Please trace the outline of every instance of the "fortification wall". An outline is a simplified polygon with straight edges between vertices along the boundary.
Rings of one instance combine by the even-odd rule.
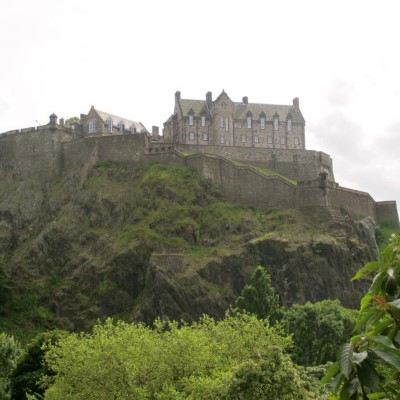
[[[337,188],[330,188],[326,189],[327,193],[327,206],[334,208],[344,208],[349,214],[355,218],[360,218],[370,216],[375,221],[377,221],[376,206],[375,208],[376,203],[368,193],[341,187]]]
[[[384,201],[376,203],[376,209],[377,219],[379,224],[386,224],[395,228],[399,228],[400,224],[399,223],[399,217],[397,207],[395,201]]]
[[[252,165],[259,166],[277,171],[281,174],[296,180],[312,180],[318,177],[319,173],[323,170],[327,171],[329,180],[334,181],[334,175],[333,171],[332,160],[328,154],[321,152],[309,150],[283,149],[254,148],[235,146],[222,146],[180,145],[175,146],[179,151],[191,153],[198,153],[218,155],[231,160],[236,160],[248,163]]]
[[[49,180],[53,178],[59,174],[61,170],[61,151],[62,143],[67,140],[71,140],[71,136],[67,133],[59,134],[58,130],[51,129],[47,126],[37,128],[33,127],[15,131],[10,131],[0,136],[0,165],[3,172],[14,179],[27,179],[31,178]]]

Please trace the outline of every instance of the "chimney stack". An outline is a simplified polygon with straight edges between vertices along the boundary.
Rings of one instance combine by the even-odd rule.
[[[206,103],[209,110],[211,110],[212,106],[212,91],[211,93],[210,91],[206,93]]]
[[[159,127],[157,126],[152,126],[152,135],[155,136],[159,136]]]
[[[176,91],[175,96],[175,101],[176,103],[180,101],[181,97],[181,93],[180,91]]]
[[[293,99],[293,107],[297,110],[299,110],[299,98],[297,97]]]
[[[245,95],[242,99],[242,101],[244,104],[248,104],[248,97],[246,96]]]

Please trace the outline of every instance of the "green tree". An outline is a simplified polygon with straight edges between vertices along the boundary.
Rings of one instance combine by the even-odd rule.
[[[28,395],[36,394],[40,398],[43,396],[45,388],[42,383],[43,383],[44,378],[54,375],[44,362],[45,346],[52,342],[55,346],[60,338],[67,334],[65,331],[56,330],[39,334],[32,341],[28,346],[22,357],[20,357],[19,361],[10,377],[11,383],[11,392],[13,400],[26,400]]]
[[[337,349],[344,341],[349,340],[353,329],[355,325],[356,312],[343,307],[338,300],[325,300],[314,304],[309,302],[303,305],[293,304],[284,314],[283,323],[287,333],[292,335],[293,343],[292,354],[292,358],[295,363],[305,366],[310,366],[324,364],[330,361],[335,361]]]
[[[10,376],[14,370],[16,366],[18,360],[21,355],[21,348],[18,342],[13,337],[8,335],[4,333],[0,333],[0,398],[6,400],[10,398]]]
[[[257,266],[252,276],[250,283],[245,286],[236,302],[237,309],[242,312],[252,313],[260,319],[269,319],[271,323],[273,323],[280,319],[282,315],[282,311],[279,305],[279,299],[271,283],[271,279],[269,275],[262,266]]]
[[[368,263],[357,273],[353,279],[358,279],[375,274],[368,292],[362,299],[360,309],[357,318],[355,330],[357,334],[351,338],[350,342],[343,345],[339,350],[337,357],[338,361],[331,366],[323,380],[324,383],[331,382],[333,393],[341,399],[359,400],[376,399],[399,399],[400,387],[400,233],[393,236],[389,245],[381,254],[380,261]]]
[[[289,398],[306,399],[300,392],[302,382],[292,370],[293,366],[291,360],[283,354],[290,344],[290,339],[280,334],[265,320],[259,320],[255,316],[246,314],[233,315],[228,313],[222,321],[216,321],[209,317],[204,317],[197,323],[181,326],[174,321],[167,324],[155,321],[155,330],[141,324],[114,323],[110,320],[96,326],[91,334],[72,334],[60,339],[57,346],[51,346],[44,358],[56,374],[53,383],[45,393],[45,400],[59,400],[67,398],[75,400],[106,399],[183,399],[200,400],[226,399],[229,391],[230,399],[247,397],[232,397],[240,379],[251,380],[251,372],[246,373],[253,368],[258,372],[255,376],[262,375],[265,382],[264,395],[258,399],[272,399],[265,391],[266,387],[277,389],[281,385],[286,385],[285,377],[288,371],[295,381],[282,390]],[[243,396],[247,396],[252,389],[244,389]]]
[[[71,117],[67,119],[66,119],[65,123],[70,124],[74,123],[78,123],[80,122],[80,118],[76,116],[72,117]]]

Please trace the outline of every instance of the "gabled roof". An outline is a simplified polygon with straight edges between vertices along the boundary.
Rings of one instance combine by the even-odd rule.
[[[293,105],[280,105],[253,103],[233,102],[234,106],[234,112],[233,119],[246,119],[246,114],[250,111],[253,117],[254,118],[258,118],[262,112],[264,112],[266,120],[272,120],[274,115],[278,114],[280,119],[283,120],[287,118],[289,113],[293,122],[304,123],[304,119],[300,110],[295,108]],[[197,116],[204,114],[209,116],[210,114],[205,100],[179,99],[179,106],[183,117],[187,116],[192,111]],[[219,100],[222,95],[225,95],[229,98],[225,91],[222,91],[220,95],[213,102],[213,104]]]
[[[182,116],[187,116],[191,110],[193,111],[194,115],[199,116],[202,114],[207,115],[209,115],[205,100],[197,100],[185,99],[181,99],[179,102],[182,113]]]
[[[235,103],[235,108],[234,119],[246,119],[246,114],[250,111],[253,117],[254,118],[258,118],[263,111],[264,111],[266,120],[272,120],[275,114],[278,114],[280,119],[283,120],[290,114],[293,122],[299,122],[304,123],[304,119],[300,111],[289,105],[274,105],[270,104],[248,103],[249,104],[241,103]]]
[[[120,121],[122,121],[126,129],[130,129],[133,123],[135,127],[137,132],[147,132],[147,130],[141,122],[138,122],[127,119],[119,116],[95,109],[95,110],[100,117],[104,122],[105,123],[107,123],[107,119],[111,118],[114,126],[118,125]]]

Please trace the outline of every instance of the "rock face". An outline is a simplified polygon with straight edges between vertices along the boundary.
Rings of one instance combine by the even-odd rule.
[[[232,304],[258,264],[266,267],[284,305],[338,297],[346,307],[357,307],[363,288],[350,282],[351,277],[365,263],[378,257],[373,224],[368,220],[356,222],[347,218],[316,224],[298,211],[262,211],[230,203],[210,182],[184,167],[165,166],[156,164],[141,168],[126,164],[98,163],[84,178],[76,171],[70,175],[51,182],[19,180],[3,175],[0,181],[0,253],[13,284],[13,295],[5,310],[5,315],[20,315],[24,322],[70,329],[87,329],[96,319],[111,316],[150,323],[157,317],[192,321],[204,313],[219,317]]]

